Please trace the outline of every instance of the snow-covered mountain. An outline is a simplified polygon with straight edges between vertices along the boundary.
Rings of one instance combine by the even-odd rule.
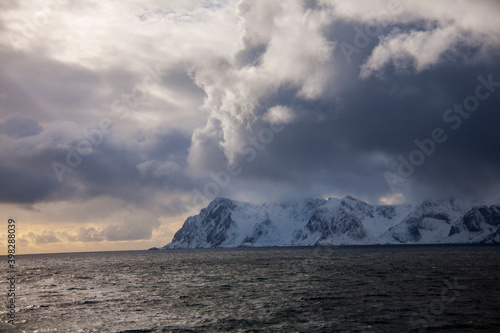
[[[331,198],[327,200],[319,199],[310,199],[272,204],[255,204],[235,201],[225,198],[218,198],[213,201],[196,216],[189,217],[175,235],[172,242],[160,249],[229,247],[250,246],[254,247],[273,246],[347,245],[392,244],[482,243],[500,243],[500,203],[488,204],[466,200],[452,199],[436,201],[425,201],[416,205],[405,204],[397,205],[372,205],[350,196],[341,199]]]

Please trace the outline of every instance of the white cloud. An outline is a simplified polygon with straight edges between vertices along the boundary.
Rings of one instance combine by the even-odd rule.
[[[264,114],[263,119],[268,122],[275,125],[288,124],[292,122],[295,117],[293,110],[288,107],[280,105],[278,105],[271,108]]]
[[[464,47],[479,49],[478,54],[472,56],[468,61],[479,61],[500,43],[500,21],[496,19],[500,7],[500,3],[493,1],[476,2],[468,0],[460,1],[401,1],[401,12],[396,15],[386,16],[394,24],[412,24],[423,25],[423,28],[415,29],[395,29],[388,34],[380,36],[380,41],[371,54],[361,67],[360,77],[365,78],[383,71],[388,64],[393,64],[399,71],[412,71],[419,72],[430,68],[442,62],[445,53],[458,57],[464,56]]]
[[[430,68],[430,66],[437,64],[444,52],[448,51],[462,39],[464,32],[457,31],[456,27],[450,26],[429,31],[396,32],[384,37],[374,50],[369,58],[361,67],[360,77],[365,78],[382,69],[390,62],[399,70],[414,70],[417,72]]]
[[[323,91],[326,80],[324,66],[328,62],[333,44],[327,41],[321,30],[332,20],[322,11],[304,10],[302,2],[266,1],[242,1],[239,5],[240,24],[239,29],[242,48],[222,57],[209,57],[193,67],[193,76],[197,84],[202,87],[207,95],[203,108],[213,120],[209,120],[206,129],[194,131],[193,144],[190,154],[190,162],[201,160],[194,154],[205,154],[205,150],[197,149],[203,137],[221,138],[218,144],[223,150],[229,164],[234,161],[256,120],[262,119],[263,115],[259,108],[261,100],[274,94],[280,86],[289,84],[299,89],[298,96],[307,99],[313,99],[319,96]],[[242,66],[234,60],[238,52],[247,51],[252,52],[252,48],[262,43],[264,50],[257,61]]]

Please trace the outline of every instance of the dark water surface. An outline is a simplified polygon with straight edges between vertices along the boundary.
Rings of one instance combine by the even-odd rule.
[[[275,248],[114,252],[34,255],[18,256],[18,331],[23,332],[288,332],[500,332],[500,247],[427,246],[421,247]],[[1,289],[7,291],[6,279],[1,280]],[[5,320],[5,307],[2,301],[1,316]]]

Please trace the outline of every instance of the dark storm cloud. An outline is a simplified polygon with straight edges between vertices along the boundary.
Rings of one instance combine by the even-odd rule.
[[[382,197],[402,192],[408,200],[420,200],[433,197],[462,196],[498,195],[500,180],[498,151],[500,135],[497,129],[500,101],[500,91],[492,93],[469,118],[463,120],[463,126],[456,130],[443,117],[444,113],[455,104],[462,104],[466,97],[475,94],[479,76],[486,78],[491,74],[494,82],[500,82],[500,67],[496,63],[498,56],[498,41],[494,36],[485,38],[481,30],[487,31],[490,27],[467,25],[474,20],[470,16],[463,27],[461,21],[440,22],[438,17],[403,13],[401,17],[389,14],[390,20],[381,24],[376,36],[367,32],[365,22],[353,18],[336,20],[321,31],[323,36],[336,45],[329,60],[324,63],[323,70],[328,75],[320,94],[312,98],[301,95],[302,85],[286,80],[271,88],[267,94],[260,96],[253,110],[256,117],[250,128],[228,122],[226,118],[237,119],[239,111],[214,109],[214,114],[226,124],[220,126],[225,142],[237,132],[241,146],[252,147],[250,136],[255,136],[269,125],[262,117],[269,108],[278,105],[290,108],[296,115],[295,120],[274,136],[270,143],[259,142],[261,147],[255,146],[256,157],[246,152],[238,151],[235,159],[243,171],[231,179],[235,188],[220,186],[222,195],[232,196],[253,189],[256,182],[268,191],[272,184],[291,190],[299,195],[354,194],[375,202]],[[408,160],[410,155],[417,147],[414,140],[427,140],[435,128],[442,128],[447,140],[443,143],[435,143],[435,151],[408,177],[394,188],[387,181],[385,173],[397,174],[400,156]],[[237,66],[242,62],[256,71],[264,68],[270,43],[248,46],[236,56]],[[357,51],[347,55],[340,45],[345,41]],[[414,53],[412,42],[422,46],[422,54]],[[252,90],[253,82],[242,80],[242,84]],[[213,173],[224,172],[224,168],[210,168]],[[388,53],[384,54],[381,45],[387,45]],[[205,164],[217,165],[208,159]],[[215,181],[207,177],[206,183]],[[300,51],[291,48],[291,53]],[[446,8],[437,6],[438,11]]]
[[[130,110],[129,119],[120,119],[111,107],[114,101],[129,95],[152,73],[147,70],[162,62],[151,63],[135,60],[139,69],[124,66],[118,61],[108,66],[83,66],[77,63],[54,59],[47,50],[36,54],[32,52],[15,52],[9,45],[0,49],[0,140],[0,178],[1,184],[0,201],[12,203],[29,203],[88,199],[101,195],[112,195],[124,200],[139,201],[154,204],[150,199],[160,191],[183,189],[191,182],[183,173],[191,134],[187,129],[194,126],[183,121],[171,122],[161,120],[159,124],[140,125],[134,120],[150,110],[167,114],[184,113],[186,118],[185,106],[175,100],[175,105],[160,98],[148,95],[146,99]],[[64,174],[64,181],[60,183],[51,165],[55,162],[67,165],[68,153],[77,148],[79,143],[89,139],[82,134],[89,123],[95,123],[104,117],[111,118],[119,132],[105,137],[103,143],[92,147],[92,154],[83,157],[81,163],[69,173]],[[202,96],[202,91],[190,78],[185,64],[174,63],[168,71],[155,73],[155,80],[148,80],[157,87],[170,89],[177,98],[192,99],[194,105]]]
[[[146,203],[157,191],[174,190],[182,190],[190,186],[190,180],[183,172],[190,140],[189,133],[173,128],[160,128],[142,135],[139,139],[119,136],[111,134],[104,138],[101,143],[92,147],[92,152],[86,156],[80,156],[81,162],[77,165],[67,163],[68,154],[73,151],[70,160],[75,161],[75,153],[79,143],[88,138],[82,134],[84,129],[71,122],[61,122],[52,124],[39,133],[27,137],[23,136],[14,137],[0,134],[2,145],[1,155],[9,158],[2,158],[0,177],[2,182],[0,197],[4,202],[30,203],[48,201],[72,200],[90,198],[101,195],[106,195],[127,200]],[[62,173],[61,183],[51,165],[56,161],[72,171]],[[160,168],[164,165],[171,166],[170,169]]]
[[[86,185],[90,195],[105,194],[126,200],[137,200],[147,202],[152,190],[177,191],[190,187],[190,181],[184,173],[187,153],[190,142],[189,134],[175,129],[170,130],[166,129],[155,131],[139,142],[127,139],[111,137],[105,142],[97,147],[95,155],[88,155],[76,171],[75,175],[81,183]],[[69,173],[68,178],[73,177]]]
[[[0,134],[5,134],[13,138],[19,138],[39,134],[43,128],[39,124],[35,119],[29,117],[25,117],[17,115],[12,115],[7,117],[4,121],[0,122]]]
[[[265,179],[297,184],[298,191],[308,191],[319,182],[323,185],[318,191],[348,193],[365,197],[375,201],[382,195],[392,193],[384,177],[386,170],[397,174],[398,158],[401,154],[407,160],[410,153],[418,148],[413,141],[430,138],[433,129],[441,127],[449,138],[445,143],[436,145],[435,153],[428,157],[407,182],[412,185],[411,192],[406,192],[407,197],[420,200],[430,196],[467,195],[478,196],[498,189],[500,176],[499,151],[500,134],[498,130],[500,91],[494,93],[455,131],[443,119],[444,112],[455,104],[461,104],[466,97],[473,94],[478,83],[477,76],[481,75],[486,78],[491,73],[498,73],[495,81],[500,82],[500,67],[492,66],[447,66],[431,72],[422,73],[416,76],[395,75],[389,80],[372,79],[360,82],[356,89],[347,89],[341,95],[341,102],[334,99],[313,102],[287,98],[286,94],[274,103],[288,105],[298,113],[297,121],[286,126],[254,161],[248,164],[242,176],[252,179]],[[407,191],[404,184],[400,184],[400,190]]]
[[[488,2],[477,4],[463,1],[455,11],[450,2],[402,2],[402,8],[389,8],[384,1],[366,1],[367,9],[344,2],[300,1],[286,3],[266,1],[240,1],[233,11],[239,18],[238,33],[212,47],[206,40],[218,34],[199,27],[185,39],[183,29],[172,43],[164,35],[168,29],[130,39],[129,50],[116,48],[98,57],[90,51],[92,61],[84,62],[84,57],[71,61],[52,56],[50,49],[34,42],[41,52],[16,52],[7,48],[0,49],[0,182],[0,201],[26,203],[72,200],[87,200],[100,196],[109,196],[143,207],[159,205],[167,211],[176,211],[175,197],[188,195],[214,181],[209,175],[226,169],[231,162],[239,162],[242,170],[220,194],[238,197],[259,184],[262,196],[271,195],[274,189],[285,188],[290,193],[312,196],[353,194],[374,201],[393,193],[384,175],[387,171],[397,175],[399,155],[406,159],[416,148],[414,141],[429,138],[434,128],[443,128],[448,136],[413,174],[394,188],[410,200],[434,196],[461,195],[493,192],[499,185],[499,136],[497,128],[500,91],[496,91],[455,131],[443,119],[444,112],[475,92],[479,75],[500,82],[499,43],[494,23],[477,17],[498,12],[498,6]],[[86,125],[104,117],[112,118],[117,131],[108,135],[74,166],[58,180],[52,167],[54,161],[66,166],[68,154],[87,138],[82,133]],[[157,81],[158,88],[152,89],[138,106],[130,108],[129,119],[120,119],[110,110],[113,102],[131,94],[148,73],[143,67],[165,66]],[[82,240],[123,239],[135,239],[133,223],[123,222],[95,232],[86,229],[72,236]],[[259,132],[272,126],[283,126],[262,149],[257,149],[248,137],[259,138]],[[138,45],[158,45],[159,51],[140,54]],[[140,237],[149,237],[156,224],[152,223]],[[106,41],[121,45],[119,35]],[[202,27],[217,26],[219,18]],[[369,16],[381,12],[374,22]],[[170,202],[161,202],[168,193]],[[172,52],[174,59],[164,60]]]
[[[57,181],[45,173],[45,174],[32,169],[25,168],[22,170],[9,168],[2,165],[0,168],[0,183],[2,184],[0,192],[0,199],[2,202],[17,203],[31,203],[39,201],[49,197],[53,193],[57,190],[58,186]]]

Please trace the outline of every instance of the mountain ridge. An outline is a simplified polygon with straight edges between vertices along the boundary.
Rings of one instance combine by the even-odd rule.
[[[428,244],[500,243],[500,204],[451,198],[442,200],[427,200],[417,204],[373,205],[348,195],[342,198],[316,199],[312,198],[276,203],[265,203],[259,204],[237,201],[226,198],[216,198],[197,215],[188,217],[181,228],[176,233],[171,242],[159,249],[213,248],[287,246],[342,245]]]

